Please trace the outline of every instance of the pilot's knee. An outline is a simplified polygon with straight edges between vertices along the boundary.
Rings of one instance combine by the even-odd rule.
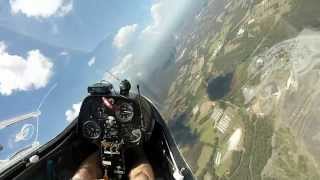
[[[72,178],[72,180],[93,180],[97,178],[92,175],[92,172],[91,172],[87,169],[80,169]]]
[[[143,173],[141,173],[132,178],[130,176],[130,180],[149,180],[148,176]]]
[[[72,178],[72,180],[94,180],[102,176],[102,173],[98,167],[97,163],[98,159],[98,155],[96,151],[95,153],[92,154],[84,160],[75,174]]]

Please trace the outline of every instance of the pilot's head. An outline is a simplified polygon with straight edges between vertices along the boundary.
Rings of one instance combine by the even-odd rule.
[[[120,87],[120,94],[124,96],[128,96],[131,88],[131,86],[130,82],[126,79],[122,81],[121,80]]]

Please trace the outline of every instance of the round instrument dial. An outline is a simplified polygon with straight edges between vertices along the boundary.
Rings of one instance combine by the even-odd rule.
[[[141,130],[139,129],[135,129],[131,131],[131,134],[129,138],[128,139],[130,143],[137,143],[141,140],[142,134]]]
[[[121,122],[126,123],[132,120],[132,119],[134,115],[134,109],[131,104],[124,102],[120,104],[118,110],[116,111],[116,115],[117,119]]]
[[[100,136],[101,135],[101,131],[102,131],[98,123],[97,125],[97,122],[91,121],[87,121],[83,124],[82,128],[82,132],[84,137],[90,139],[98,139]]]

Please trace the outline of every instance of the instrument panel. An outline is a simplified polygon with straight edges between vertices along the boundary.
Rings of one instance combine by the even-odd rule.
[[[137,86],[139,94],[130,93],[131,86],[128,80],[121,81],[119,92],[115,91],[110,83],[98,83],[88,87],[89,94],[82,103],[77,123],[77,133],[80,138],[96,145],[99,149],[99,158],[105,177],[113,177],[110,179],[123,179],[124,175],[127,173],[126,166],[131,163],[125,163],[128,159],[126,156],[127,152],[134,151],[138,149],[143,148],[142,144],[146,142],[150,139],[153,130],[155,119],[154,121],[153,110],[148,101],[141,96],[139,90],[139,86]]]
[[[141,129],[141,120],[142,116],[139,104],[136,100],[121,96],[88,96],[84,101],[81,108],[79,116],[79,130],[81,135],[86,139],[91,141],[95,143],[99,143],[104,140],[109,141],[116,141],[123,142],[123,144],[139,144],[141,139],[143,135]]]

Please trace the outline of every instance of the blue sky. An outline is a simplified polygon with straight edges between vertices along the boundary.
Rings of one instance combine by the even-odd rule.
[[[150,64],[158,64],[148,60],[157,46],[158,41],[165,35],[184,9],[187,0],[178,0],[174,2],[167,0],[132,0],[128,1],[110,0],[96,0],[92,1],[78,0],[0,0],[0,121],[26,113],[36,111],[41,103],[41,115],[39,119],[39,143],[44,143],[51,139],[64,129],[77,115],[80,107],[82,98],[86,96],[87,86],[102,79],[110,79],[107,70],[122,78],[141,78],[147,75],[144,70],[150,68]],[[15,131],[21,129],[22,125],[18,125]],[[11,148],[6,144],[1,144],[6,148]],[[6,142],[2,136],[1,143]],[[17,133],[12,131],[13,135]]]
[[[27,8],[20,8],[20,11],[14,13],[9,2],[18,2],[24,0],[16,0],[6,1],[2,0],[0,3],[0,26],[5,27],[9,29],[47,43],[61,47],[72,49],[76,49],[88,52],[95,48],[99,42],[107,36],[116,33],[123,25],[138,23],[147,23],[151,21],[150,12],[151,0],[134,0],[130,1],[108,0],[109,1],[101,0],[88,1],[80,0],[69,1],[57,0],[52,0],[55,1],[72,3],[72,9],[65,14],[59,16],[59,10],[51,14],[47,17],[44,10],[31,16],[32,10],[29,14]],[[62,3],[60,7],[65,6]]]

